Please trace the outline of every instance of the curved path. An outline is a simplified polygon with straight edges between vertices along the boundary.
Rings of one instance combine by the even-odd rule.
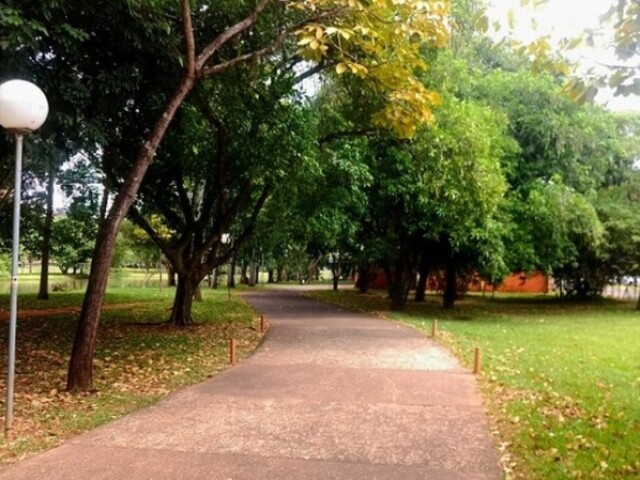
[[[253,356],[207,382],[177,392],[157,404],[71,440],[57,448],[0,471],[0,479],[24,480],[45,479],[143,479],[298,480],[302,479],[495,480],[501,476],[473,376],[461,368],[453,357],[416,331],[391,322],[350,312],[302,297],[291,291],[272,291],[247,295],[248,302],[268,317],[271,327],[265,341]]]

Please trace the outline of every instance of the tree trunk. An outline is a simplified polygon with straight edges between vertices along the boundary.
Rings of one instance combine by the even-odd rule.
[[[44,227],[42,230],[42,263],[40,269],[40,288],[38,291],[38,300],[49,300],[49,260],[51,256],[51,233],[53,229],[53,195],[55,190],[56,180],[56,176],[55,169],[52,168],[49,172],[49,183],[47,186],[47,212],[44,221]]]
[[[274,270],[273,268],[269,268],[267,271],[268,277],[267,282],[271,284],[274,283],[275,283],[274,276]]]
[[[106,291],[109,270],[113,256],[117,235],[124,219],[137,194],[141,183],[167,129],[178,109],[195,84],[196,78],[192,73],[184,77],[154,127],[127,176],[104,221],[100,224],[93,254],[90,274],[76,333],[68,370],[67,389],[73,391],[85,391],[93,388],[93,359],[101,309]]]
[[[445,289],[443,295],[443,308],[450,309],[454,308],[457,295],[457,271],[455,261],[453,258],[448,258],[445,267]]]
[[[249,283],[249,279],[247,273],[247,263],[243,260],[242,262],[241,260],[240,273],[240,281],[241,285],[248,285]]]
[[[426,298],[426,290],[427,284],[428,272],[424,271],[420,271],[419,278],[416,287],[415,298],[415,302],[425,302]]]
[[[193,321],[191,313],[195,290],[197,289],[197,283],[190,278],[189,276],[179,273],[177,286],[169,322],[176,326],[184,326],[192,324]]]
[[[636,308],[639,312],[640,310],[640,294],[638,297]]]
[[[228,268],[227,283],[227,287],[230,288],[235,288],[235,272],[236,268],[235,257],[231,257]]]
[[[213,269],[212,277],[211,288],[216,289],[218,288],[219,278],[219,268],[217,267]]]
[[[169,263],[167,266],[167,285],[170,287],[174,287],[177,285],[176,282],[176,272],[172,265]]]
[[[335,258],[333,259],[335,260],[331,263],[332,279],[332,285],[333,291],[338,291],[339,280],[340,274],[340,267]]]
[[[280,283],[283,281],[284,275],[284,266],[282,265],[280,265],[277,267],[275,283]]]
[[[415,299],[414,297],[415,302],[425,302],[426,296],[426,292],[428,276],[429,271],[428,258],[426,254],[422,253],[419,266],[419,278],[416,286]]]
[[[389,293],[391,300],[391,310],[395,311],[399,311],[405,308],[407,301],[409,289],[409,269],[403,260],[396,262],[394,270],[391,273],[391,281],[389,287]]]
[[[99,213],[99,222],[102,223],[106,218],[109,200],[109,194],[107,182],[106,177],[105,178],[103,188],[103,193],[100,206]]]
[[[247,284],[250,286],[256,286],[256,270],[257,266],[256,259],[255,249],[253,249],[252,252],[251,260],[247,266],[249,272],[247,278]],[[247,275],[246,270],[245,271],[245,275]]]
[[[358,272],[357,277],[356,286],[361,294],[366,294],[368,290],[370,282],[370,272],[371,268],[369,264],[362,263],[358,265]]]
[[[200,283],[198,283],[194,290],[194,294],[193,297],[194,301],[198,302],[202,302],[203,300],[202,291]]]
[[[106,290],[109,268],[117,234],[121,223],[116,217],[109,221],[105,221],[99,229],[93,256],[90,275],[77,329],[68,371],[67,389],[73,391],[86,391],[93,388],[93,358],[100,315],[100,311]]]

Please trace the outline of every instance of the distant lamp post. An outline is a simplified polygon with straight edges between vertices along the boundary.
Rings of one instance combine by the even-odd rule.
[[[231,297],[231,276],[234,274],[231,271],[231,261],[230,259],[227,269],[227,287],[228,299],[232,298]],[[231,248],[232,247],[231,243],[232,243],[231,235],[228,233],[223,233],[220,240],[222,244],[227,245]]]
[[[15,368],[15,356],[17,312],[18,274],[19,240],[22,162],[23,139],[25,135],[39,128],[45,122],[49,109],[47,99],[43,92],[36,86],[29,82],[21,80],[10,80],[0,85],[0,125],[16,136],[15,178],[12,249],[12,270],[8,354],[7,388],[5,424],[5,437],[10,438],[13,420],[13,407]]]

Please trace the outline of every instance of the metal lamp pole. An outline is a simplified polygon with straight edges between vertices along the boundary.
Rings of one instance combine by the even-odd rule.
[[[29,82],[18,80],[11,80],[0,85],[0,124],[9,131],[15,134],[16,142],[15,177],[12,244],[12,269],[9,328],[7,386],[5,424],[5,436],[8,440],[11,434],[13,419],[16,339],[17,315],[18,274],[20,229],[20,217],[23,143],[24,135],[38,129],[44,122],[48,113],[48,104],[44,93],[36,86]]]

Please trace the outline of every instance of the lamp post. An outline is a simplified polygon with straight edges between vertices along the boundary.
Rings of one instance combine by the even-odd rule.
[[[228,266],[227,277],[227,281],[228,299],[232,298],[231,297],[231,288],[230,277],[232,274],[230,266],[231,266],[231,261],[230,261]],[[228,233],[223,233],[221,236],[221,243],[225,245],[230,245],[231,248],[231,243],[232,242],[231,235]]]
[[[10,80],[0,85],[0,125],[16,136],[14,205],[13,220],[12,253],[12,274],[10,307],[6,404],[5,427],[5,437],[10,438],[13,419],[13,407],[15,368],[15,358],[17,311],[19,238],[22,164],[23,137],[27,134],[39,128],[44,122],[48,113],[48,102],[43,92],[36,86],[29,82],[21,80]]]

